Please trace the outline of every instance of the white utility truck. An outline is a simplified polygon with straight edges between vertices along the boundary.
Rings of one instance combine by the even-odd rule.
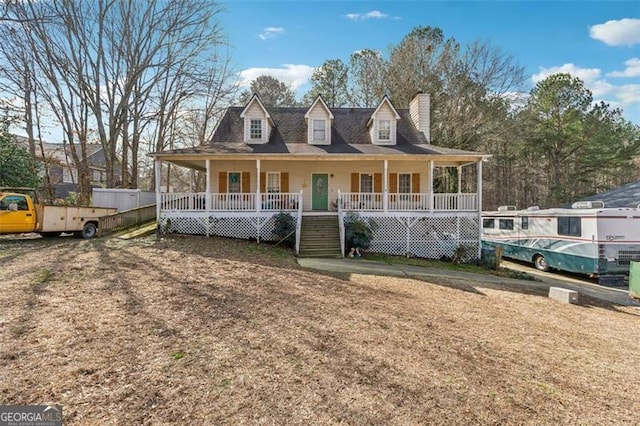
[[[63,233],[72,233],[79,238],[92,238],[96,236],[98,228],[98,218],[114,213],[118,210],[114,208],[80,207],[52,206],[34,203],[31,195],[15,192],[4,192],[0,191],[0,234],[38,233],[46,237],[57,236]]]

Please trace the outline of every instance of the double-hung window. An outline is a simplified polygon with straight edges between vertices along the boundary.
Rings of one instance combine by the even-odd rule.
[[[326,139],[325,120],[313,120],[313,141],[325,141]]]
[[[266,175],[266,187],[267,193],[279,193],[280,191],[280,173],[278,172],[267,172]]]
[[[250,122],[250,139],[255,140],[262,139],[262,120],[260,119],[251,119]]]
[[[373,191],[373,175],[371,174],[366,174],[362,173],[364,174],[360,174],[360,192],[363,193],[372,193]]]
[[[407,173],[399,173],[398,176],[398,193],[400,193],[407,194],[412,192],[411,189],[411,174]]]
[[[380,120],[379,124],[378,133],[378,140],[383,141],[390,141],[391,139],[391,121],[389,120]]]

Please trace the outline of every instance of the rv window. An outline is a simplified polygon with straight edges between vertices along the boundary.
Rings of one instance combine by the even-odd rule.
[[[557,231],[558,235],[575,236],[581,236],[581,217],[558,217],[557,222]]]
[[[513,230],[513,227],[514,223],[513,219],[499,219],[499,229],[512,230]]]
[[[523,216],[522,218],[521,216],[521,229],[528,229],[528,225],[529,219],[527,216]]]
[[[493,218],[491,219],[483,219],[483,228],[493,228],[495,227],[494,223],[494,219]]]

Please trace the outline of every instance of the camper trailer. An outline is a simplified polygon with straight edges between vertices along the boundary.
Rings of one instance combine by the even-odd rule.
[[[484,247],[502,247],[503,257],[531,262],[541,271],[552,269],[598,276],[628,274],[631,261],[640,261],[640,208],[606,208],[602,201],[575,202],[570,209],[565,208],[541,209],[534,207],[519,211],[513,206],[500,206],[497,211],[483,212],[483,235],[482,239]]]

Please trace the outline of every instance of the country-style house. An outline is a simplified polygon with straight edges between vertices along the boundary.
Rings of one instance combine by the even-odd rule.
[[[230,107],[223,116],[209,144],[205,146],[153,153],[156,167],[156,182],[160,182],[160,166],[163,161],[206,172],[206,191],[198,193],[157,193],[159,227],[173,232],[224,236],[262,240],[273,240],[274,215],[282,211],[289,212],[296,221],[297,235],[296,251],[301,255],[314,253],[312,244],[301,244],[309,227],[303,226],[322,216],[331,216],[339,239],[338,253],[344,254],[344,224],[349,211],[370,222],[375,234],[369,251],[433,258],[450,257],[462,253],[468,258],[479,256],[482,183],[482,164],[485,154],[438,147],[430,143],[430,96],[419,92],[406,109],[396,109],[386,96],[376,108],[329,108],[320,95],[309,108],[267,108],[255,94],[245,107]],[[449,169],[453,191],[439,192],[438,177],[443,168]],[[462,193],[463,187],[472,189]]]

